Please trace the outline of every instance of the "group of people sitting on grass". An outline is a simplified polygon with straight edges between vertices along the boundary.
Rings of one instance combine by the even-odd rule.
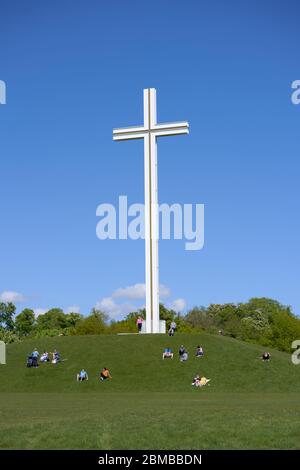
[[[202,378],[200,375],[196,375],[192,383],[192,386],[198,387],[202,387],[208,384],[211,380],[203,376]],[[183,362],[188,360],[188,353],[186,349],[183,345],[181,345],[178,352],[180,361]],[[165,348],[162,357],[163,360],[167,358],[169,358],[173,359],[174,355],[174,354],[171,348]],[[204,355],[204,351],[202,346],[198,345],[196,349],[195,356],[196,357],[203,357]]]
[[[104,367],[101,372],[99,376],[99,378],[101,381],[105,381],[109,379],[112,379],[112,377],[110,374],[109,370],[105,367]],[[88,381],[88,373],[84,370],[86,369],[83,369],[77,374],[76,379],[76,380],[81,382],[84,381]]]
[[[181,345],[178,352],[179,354],[179,358],[181,362],[184,362],[188,360],[188,352],[186,349],[183,345]],[[173,359],[174,355],[174,354],[171,348],[165,348],[162,357],[162,359],[170,358]],[[203,357],[204,355],[204,351],[202,347],[203,346],[198,345],[196,349],[195,357]]]
[[[48,353],[47,351],[44,351],[42,355],[40,355],[37,349],[36,347],[33,352],[28,356],[27,361],[27,367],[35,367],[33,368],[39,367],[39,359],[41,363],[50,362],[54,364],[55,364],[62,361],[61,360],[60,354],[56,349],[52,352]],[[50,355],[52,355],[52,359],[50,359]]]

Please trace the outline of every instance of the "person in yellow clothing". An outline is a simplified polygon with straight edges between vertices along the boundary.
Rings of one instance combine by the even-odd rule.
[[[104,381],[108,379],[112,379],[112,378],[109,371],[106,367],[104,367],[100,374],[100,378],[103,382]]]
[[[205,377],[201,377],[199,382],[199,386],[201,387],[207,385],[210,381],[210,379],[208,379]]]

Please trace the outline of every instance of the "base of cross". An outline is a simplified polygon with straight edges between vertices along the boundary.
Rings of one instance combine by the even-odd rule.
[[[164,320],[159,320],[159,332],[158,330],[157,334],[165,334],[166,332],[166,321]],[[152,324],[151,327],[151,331],[147,331],[146,325],[146,321],[144,320],[142,324],[141,334],[154,334],[152,328]]]

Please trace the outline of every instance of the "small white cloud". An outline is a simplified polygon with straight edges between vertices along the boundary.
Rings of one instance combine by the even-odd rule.
[[[136,306],[128,303],[117,304],[113,298],[111,297],[106,297],[101,300],[97,302],[95,308],[100,310],[107,314],[112,320],[120,319],[129,313],[133,311],[137,310]]]
[[[168,287],[162,284],[160,284],[160,288],[159,295],[160,293],[160,298],[163,299],[170,297],[171,293],[171,289]]]
[[[3,291],[0,295],[0,300],[3,302],[21,303],[25,301],[26,300],[24,296],[21,294],[17,292],[11,291]]]
[[[113,292],[112,297],[114,298],[118,298],[139,299],[143,299],[145,296],[145,284],[135,284],[135,285],[124,287],[126,288],[120,288]]]
[[[144,299],[146,295],[146,291],[145,284],[143,283],[137,283],[137,284],[123,288],[120,288],[114,291],[112,295],[113,298],[119,298],[136,299]],[[160,286],[160,298],[162,299],[170,297],[171,293],[171,289],[166,286],[162,284]]]
[[[66,310],[66,312],[67,314],[72,313],[78,313],[79,315],[80,311],[80,307],[77,305],[72,305],[74,306],[69,306]]]
[[[108,314],[110,318],[115,320],[123,318],[131,312],[137,311],[140,309],[144,308],[144,301],[142,305],[138,305],[134,304],[130,301],[135,300],[145,300],[146,292],[144,283],[138,283],[133,285],[121,288],[115,290],[110,297],[106,297],[98,301],[95,307],[100,310]],[[161,284],[160,287],[160,299],[168,298],[171,294],[171,290],[165,285]],[[124,302],[118,303],[115,299],[130,299],[129,302]]]
[[[40,308],[37,308],[33,309],[35,317],[36,318],[38,318],[38,316],[43,315],[49,310],[47,309]]]
[[[110,313],[114,315],[118,315],[119,313],[119,307],[113,299],[112,297],[105,297],[96,303],[96,308],[103,311],[107,313]]]
[[[185,299],[181,298],[174,300],[170,305],[170,309],[174,310],[176,312],[182,312],[185,308],[186,307],[186,303]]]

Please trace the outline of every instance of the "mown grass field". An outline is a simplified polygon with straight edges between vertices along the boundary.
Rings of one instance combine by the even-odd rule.
[[[264,364],[259,358],[263,348],[223,337],[207,335],[177,334],[174,338],[158,335],[59,337],[13,344],[7,347],[7,366],[0,366],[0,449],[300,449],[300,368],[291,363],[290,355],[272,350],[272,361]],[[67,361],[61,364],[43,364],[37,369],[25,368],[26,358],[35,346],[40,351],[58,349]],[[198,373],[211,378],[211,386],[195,390],[191,385],[192,378]],[[113,379],[106,383],[100,383],[98,375],[103,365],[110,369]],[[180,363],[177,352],[181,343],[186,346],[190,354],[188,363]],[[89,372],[89,382],[76,383],[75,374],[83,367]],[[162,350],[168,345],[175,351],[174,360],[162,360]],[[194,352],[198,343],[205,348],[205,358],[194,358]]]

